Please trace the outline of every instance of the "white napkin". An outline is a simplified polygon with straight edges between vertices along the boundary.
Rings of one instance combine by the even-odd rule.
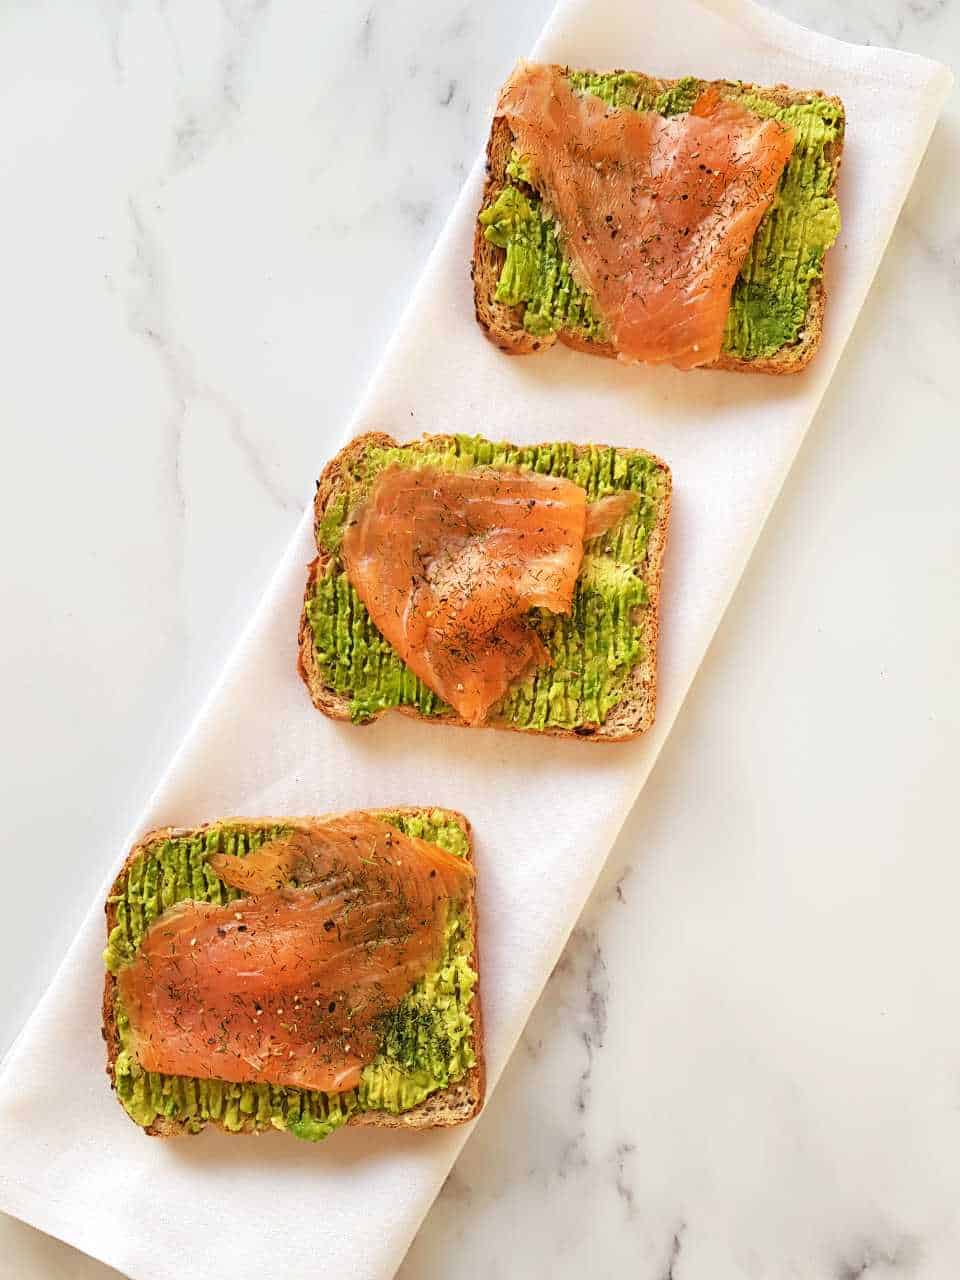
[[[665,76],[686,73],[820,88],[843,96],[849,117],[840,193],[844,230],[828,261],[829,304],[824,345],[812,368],[798,378],[767,378],[626,367],[560,350],[531,359],[507,359],[484,341],[474,321],[467,266],[483,174],[478,161],[350,433],[377,427],[402,437],[450,428],[520,441],[561,438],[647,446],[672,464],[675,487],[674,517],[665,573],[658,723],[639,743],[606,748],[520,735],[430,727],[394,715],[364,730],[331,722],[314,711],[295,672],[295,640],[306,566],[313,553],[307,513],[267,595],[134,834],[165,823],[191,824],[223,815],[300,814],[369,805],[432,803],[461,808],[476,825],[488,1082],[493,1087],[621,825],[648,775],[809,424],[870,284],[950,83],[946,68],[911,55],[848,45],[806,32],[742,0],[564,0],[554,14],[533,56],[590,67],[635,67]],[[388,1277],[394,1272],[470,1129],[407,1135],[347,1130],[317,1148],[281,1136],[237,1141],[214,1132],[179,1142],[148,1141],[127,1119],[107,1088],[99,1026],[103,899],[96,901],[52,985],[5,1061],[0,1079],[0,1206],[141,1280],[326,1276],[330,1280]],[[317,443],[327,456],[343,441],[330,438]],[[117,849],[103,891],[126,850]]]

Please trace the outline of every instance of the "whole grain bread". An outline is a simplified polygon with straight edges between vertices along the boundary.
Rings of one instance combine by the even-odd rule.
[[[474,1117],[482,1109],[485,1093],[484,1039],[480,992],[480,973],[476,895],[472,892],[467,906],[473,938],[473,949],[470,962],[478,977],[470,1007],[473,1023],[473,1046],[476,1063],[460,1080],[430,1096],[414,1108],[396,1115],[383,1111],[354,1112],[345,1123],[356,1126],[372,1126],[413,1130],[458,1125]],[[263,828],[282,825],[297,830],[306,830],[330,817],[350,817],[346,814],[303,817],[230,818],[190,828],[161,828],[148,832],[130,851],[114,882],[105,905],[107,937],[116,924],[116,904],[111,900],[119,890],[131,865],[147,845],[166,839],[192,836],[226,821],[233,827]],[[120,1046],[116,1015],[117,981],[109,971],[105,975],[102,1009],[102,1034],[107,1046],[107,1074],[114,1089],[114,1069]],[[461,827],[467,839],[467,858],[473,863],[473,846],[471,824],[460,812],[431,806],[399,806],[386,810],[357,811],[371,817],[432,815],[438,812]],[[159,1117],[143,1131],[154,1137],[174,1137],[192,1133],[185,1123],[166,1117]],[[226,1129],[222,1123],[211,1119],[205,1123],[229,1133],[263,1133],[251,1123],[239,1130]]]
[[[483,225],[475,223],[472,268],[476,319],[490,341],[508,354],[521,355],[543,351],[558,341],[569,347],[593,355],[617,358],[613,344],[590,340],[567,328],[545,336],[535,336],[523,328],[523,306],[511,307],[496,301],[495,294],[505,259],[505,250],[485,239]],[[780,375],[800,372],[811,361],[822,340],[826,295],[822,278],[810,284],[805,324],[796,342],[787,345],[768,358],[745,359],[725,354],[704,368]],[[508,121],[495,114],[488,141],[485,183],[481,211],[496,200],[503,188],[516,180],[508,178],[507,171],[514,140]],[[818,90],[797,90],[781,84],[767,87],[723,80],[711,82],[724,97],[737,97],[750,92],[783,107],[824,98],[842,109],[841,101]],[[827,157],[833,167],[833,181],[828,194],[834,195],[844,145],[841,138],[828,149]],[[653,92],[658,94],[676,86],[680,80],[642,77]],[[557,67],[564,75],[570,69]]]
[[[663,559],[669,523],[671,488],[670,469],[659,459],[647,454],[663,470],[664,492],[658,508],[656,523],[648,540],[643,563],[639,566],[647,585],[648,601],[634,616],[641,628],[642,658],[627,675],[621,699],[601,724],[573,728],[522,729],[493,713],[481,727],[606,743],[626,741],[637,736],[653,725],[656,706],[659,627],[659,602]],[[326,572],[333,558],[317,541],[319,555],[308,567],[303,608],[300,619],[298,641],[298,669],[316,708],[334,720],[351,720],[350,697],[329,687],[315,657],[312,632],[306,610],[318,577]],[[320,524],[330,504],[336,501],[354,464],[371,446],[395,447],[397,442],[385,433],[370,432],[353,439],[325,468],[318,482],[314,504],[315,530]],[[388,709],[433,723],[472,728],[454,712],[424,716],[414,707],[404,706]],[[445,441],[451,437],[437,434],[424,440]],[[363,723],[371,723],[387,712],[381,711]]]

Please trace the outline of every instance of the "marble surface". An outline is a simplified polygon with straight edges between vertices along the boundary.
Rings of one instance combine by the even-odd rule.
[[[960,241],[955,200],[960,99],[953,95],[841,368],[673,734],[512,1063],[402,1268],[401,1280],[516,1275],[832,1280],[960,1275],[960,1037],[955,907],[960,891],[952,791],[960,725],[957,469],[960,457],[952,374],[960,335]],[[499,80],[543,24],[549,0],[471,5],[428,0],[363,7],[110,0],[4,8],[0,18],[4,209],[1,416],[8,480],[1,530],[7,551],[0,677],[10,744],[1,783],[8,823],[7,890],[19,909],[0,934],[2,1053],[48,982],[96,887],[262,590],[313,486],[316,423],[346,418],[376,362],[478,147]],[[844,38],[894,45],[960,63],[959,0],[777,0],[783,14]],[[116,1274],[11,1220],[0,1217],[0,1278],[101,1277]]]

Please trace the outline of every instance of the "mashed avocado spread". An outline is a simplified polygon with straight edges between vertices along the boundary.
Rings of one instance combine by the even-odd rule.
[[[448,918],[444,954],[438,969],[422,978],[394,1011],[383,1017],[379,1055],[363,1071],[359,1087],[339,1095],[266,1084],[242,1084],[144,1072],[129,1049],[129,1022],[118,1000],[116,1016],[121,1048],[114,1066],[114,1080],[118,1097],[133,1120],[146,1128],[158,1117],[168,1117],[197,1132],[207,1120],[217,1120],[231,1131],[277,1128],[312,1142],[325,1138],[357,1111],[384,1111],[396,1114],[411,1109],[434,1092],[462,1078],[475,1063],[470,1007],[478,975],[470,965],[474,939],[466,910],[454,910]],[[222,904],[242,896],[215,875],[207,859],[217,850],[242,856],[285,831],[282,827],[255,830],[222,823],[193,835],[147,843],[123,877],[113,898],[117,917],[103,959],[112,974],[133,957],[148,926],[164,910],[185,898]],[[459,825],[439,809],[426,816],[387,815],[407,835],[422,837],[461,857],[467,853],[467,839]]]
[[[839,233],[840,217],[836,200],[829,193],[836,167],[829,157],[829,145],[841,139],[845,122],[837,104],[821,99],[780,108],[766,98],[731,87],[746,108],[760,116],[773,117],[794,129],[795,143],[772,204],[758,228],[732,294],[723,343],[724,353],[747,360],[770,356],[800,338],[806,318],[810,285],[822,277],[824,255]],[[495,297],[507,306],[524,305],[524,328],[538,337],[567,328],[590,340],[604,341],[607,336],[588,295],[573,282],[560,242],[560,227],[547,215],[530,183],[522,158],[514,154],[506,168],[511,181],[479,216],[488,240],[507,251]],[[568,78],[577,92],[594,94],[615,107],[657,111],[666,116],[691,109],[703,83],[689,76],[658,95],[645,77],[623,72],[604,75],[572,71]]]
[[[317,530],[317,543],[331,558],[305,608],[313,637],[315,659],[329,687],[350,699],[352,717],[360,722],[386,707],[411,706],[426,716],[451,710],[408,669],[376,628],[349,581],[337,554],[349,509],[365,495],[377,473],[389,464],[465,469],[478,465],[518,465],[569,479],[585,488],[590,501],[619,490],[632,490],[640,496],[635,509],[612,532],[587,544],[570,617],[537,610],[530,615],[553,659],[553,667],[543,667],[513,687],[496,715],[521,729],[569,728],[602,723],[621,695],[624,678],[643,654],[643,625],[638,613],[647,600],[647,586],[642,574],[647,546],[665,490],[664,466],[643,452],[593,446],[582,452],[565,443],[522,448],[492,443],[479,437],[457,436],[394,448],[369,447],[357,463],[348,489],[330,506]]]

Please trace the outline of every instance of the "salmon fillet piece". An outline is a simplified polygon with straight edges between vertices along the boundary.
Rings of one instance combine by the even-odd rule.
[[[557,67],[521,62],[501,92],[497,113],[507,120],[532,181],[559,222],[574,275],[591,296],[621,360],[671,364],[685,370],[719,358],[731,292],[760,221],[770,205],[795,141],[792,130],[771,119],[763,119],[709,87],[688,112],[665,117],[653,111],[612,108],[593,94],[577,94]]]
[[[636,501],[634,494],[618,494],[589,505],[585,489],[563,478],[515,469],[476,468],[462,472],[391,467],[380,473],[367,499],[351,515],[340,551],[348,577],[379,631],[420,679],[471,724],[481,724],[515,680],[551,660],[537,632],[522,619],[533,607],[569,614],[586,538],[597,536],[617,523]]]
[[[118,994],[128,1018],[134,1054],[144,1070],[245,1083],[267,1083],[336,1092],[352,1089],[379,1049],[378,1023],[441,958],[449,904],[464,897],[474,877],[470,863],[367,815],[335,819],[270,843],[243,858],[215,853],[209,863],[220,878],[249,895],[224,906],[185,900],[162,913],[145,933],[138,954],[118,975]]]

